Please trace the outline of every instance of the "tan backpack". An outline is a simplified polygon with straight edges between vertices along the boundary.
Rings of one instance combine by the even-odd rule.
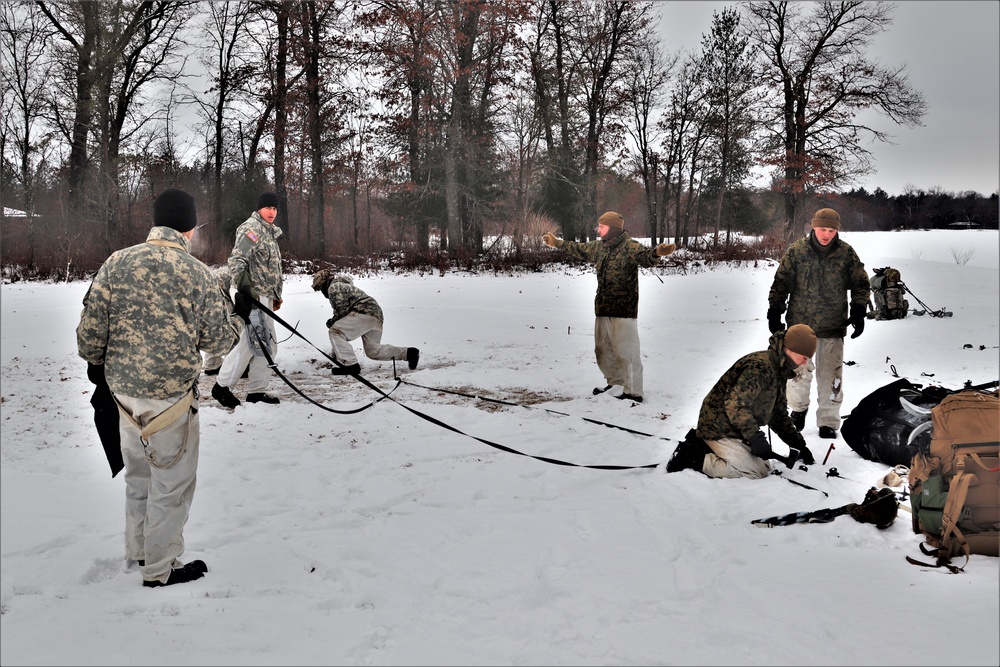
[[[924,542],[919,546],[923,554],[937,558],[933,565],[906,557],[913,564],[934,567],[945,567],[954,573],[962,571],[971,554],[1000,556],[1000,396],[997,392],[961,391],[946,397],[931,410],[931,434],[929,446],[919,447],[912,459],[909,474],[914,533],[923,534]],[[962,568],[951,564],[951,559],[961,554],[967,556]]]

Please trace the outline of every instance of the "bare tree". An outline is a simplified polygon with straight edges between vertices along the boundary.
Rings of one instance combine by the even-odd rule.
[[[529,51],[531,76],[534,87],[537,112],[541,121],[547,153],[539,204],[540,210],[558,223],[564,237],[574,241],[587,233],[581,226],[584,195],[583,177],[575,138],[583,124],[578,110],[572,102],[582,51],[575,47],[575,27],[581,20],[578,15],[584,5],[566,0],[539,0],[537,4],[533,43]]]
[[[209,225],[206,236],[210,241],[223,239],[223,174],[225,169],[232,166],[227,158],[232,150],[232,129],[231,107],[244,96],[248,84],[254,77],[256,69],[247,48],[247,32],[252,13],[252,4],[247,1],[208,4],[204,34],[210,48],[203,49],[199,58],[211,82],[211,86],[203,98],[196,96],[196,101],[211,130],[210,150],[211,166],[211,188],[213,204],[211,219],[213,224]]]
[[[665,220],[661,217],[660,195],[661,153],[656,149],[662,137],[662,129],[656,123],[656,114],[660,111],[661,101],[666,95],[666,88],[671,79],[671,72],[677,61],[678,55],[665,56],[657,43],[651,40],[643,40],[628,54],[629,62],[625,84],[629,92],[630,119],[626,126],[635,147],[633,157],[636,172],[642,182],[646,203],[646,211],[654,243],[660,243],[666,235]]]
[[[858,121],[859,112],[871,108],[895,123],[910,126],[920,125],[926,108],[922,94],[911,87],[904,67],[886,68],[864,54],[874,37],[889,27],[894,4],[866,1],[778,2],[773,0],[746,4],[752,36],[766,61],[763,75],[775,94],[765,126],[773,128],[768,147],[771,162],[781,173],[779,185],[785,199],[785,230],[788,235],[796,234],[801,196],[807,192],[838,186],[859,175],[870,172],[870,152],[864,148],[863,138],[888,141],[886,133]]]
[[[641,40],[647,39],[651,21],[649,4],[627,1],[597,0],[582,27],[578,42],[581,49],[580,88],[586,121],[583,170],[586,181],[587,196],[584,202],[583,218],[586,222],[597,219],[597,182],[610,123],[626,112],[625,102],[629,92],[622,89],[627,59],[621,55],[629,46],[636,47]],[[588,222],[588,227],[593,227],[592,222]]]
[[[51,65],[45,58],[45,46],[52,33],[37,8],[29,4],[3,3],[0,7],[0,117],[0,158],[4,164],[3,184],[8,184],[8,174],[17,187],[14,193],[4,186],[3,205],[16,203],[26,214],[26,263],[33,267],[35,260],[35,239],[34,232],[36,188],[53,142],[50,129],[43,122],[45,103],[45,84],[50,75]],[[14,166],[7,172],[7,164]]]
[[[387,108],[383,116],[383,133],[388,143],[399,147],[400,159],[386,158],[384,169],[392,173],[401,165],[405,176],[386,204],[397,217],[414,225],[416,250],[422,254],[429,250],[429,232],[436,194],[430,186],[428,164],[432,138],[428,132],[428,96],[431,90],[435,65],[431,33],[440,6],[435,0],[378,0],[370,3],[370,8],[357,16],[359,24],[370,29],[367,43],[363,45],[384,85],[378,87],[377,100]]]
[[[135,0],[104,0],[85,2],[37,0],[37,4],[63,42],[57,55],[70,87],[66,108],[55,107],[57,121],[65,129],[71,147],[68,168],[69,208],[79,215],[90,205],[95,211],[99,226],[94,235],[103,240],[106,253],[114,246],[113,233],[120,232],[117,219],[118,191],[117,163],[123,138],[143,127],[146,118],[139,116],[142,102],[140,92],[155,80],[175,78],[177,74],[169,65],[170,58],[179,45],[178,36],[187,2],[142,2]],[[83,187],[91,164],[93,178],[90,198],[83,198]],[[63,116],[72,118],[72,122],[60,121]]]
[[[662,217],[666,219],[666,209],[672,202],[675,234],[680,245],[688,245],[690,236],[696,232],[690,226],[698,194],[696,185],[701,165],[702,150],[706,134],[706,120],[701,58],[688,58],[683,62],[676,78],[667,109],[659,122],[664,131],[662,142],[665,156],[664,165],[664,193],[660,201],[665,210]]]

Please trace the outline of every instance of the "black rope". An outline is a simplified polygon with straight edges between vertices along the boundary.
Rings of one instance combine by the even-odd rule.
[[[649,469],[659,467],[659,463],[636,466],[608,465],[589,465],[572,463],[556,459],[528,454],[494,442],[464,432],[459,429],[410,407],[393,398],[359,374],[354,377],[380,395],[416,416],[435,425],[460,435],[466,436],[486,445],[508,453],[519,455],[556,465],[594,469],[609,470]],[[303,339],[312,347],[339,366],[344,366],[330,355],[319,349],[294,328],[253,297],[250,297],[251,302],[263,312],[297,336]],[[269,364],[275,370],[273,362],[266,350],[266,346],[262,346]]]
[[[405,384],[431,391],[434,391],[498,404],[513,407],[520,407],[526,409],[540,409],[552,414],[569,417],[571,414],[547,408],[539,408],[535,406],[521,404],[483,396],[470,394],[436,387],[431,387],[408,381],[397,376],[396,379]],[[647,433],[622,426],[585,417],[579,417],[584,421],[594,424],[621,430],[635,435],[639,435],[647,437],[657,437],[653,434]],[[660,439],[667,440],[671,439],[662,437]]]

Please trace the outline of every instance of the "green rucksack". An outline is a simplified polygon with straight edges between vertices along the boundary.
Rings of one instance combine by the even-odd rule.
[[[901,279],[900,271],[891,267],[875,268],[874,275],[870,280],[871,289],[874,306],[868,314],[868,318],[878,320],[903,319],[909,311],[909,302],[904,298],[906,288]]]

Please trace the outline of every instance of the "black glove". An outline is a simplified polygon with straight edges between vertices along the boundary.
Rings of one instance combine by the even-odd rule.
[[[328,329],[334,325],[335,319],[331,317],[326,321],[326,325]]]
[[[798,450],[798,458],[806,465],[811,465],[815,464],[815,457],[804,442],[796,446]]]
[[[782,311],[774,307],[770,307],[767,312],[767,316],[769,329],[772,334],[784,329],[784,326],[781,319]]]
[[[864,331],[866,315],[865,310],[866,310],[865,306],[855,304],[851,306],[849,322],[854,329],[854,333],[850,337],[854,339],[860,336]]]
[[[249,297],[245,291],[240,290],[236,292],[234,302],[234,312],[249,325],[249,315],[253,309],[253,305]]]
[[[87,375],[89,380],[95,385],[99,386],[106,384],[105,371],[105,364],[96,364],[88,363]]]
[[[763,432],[759,430],[755,435],[750,438],[747,442],[752,454],[757,457],[765,460],[773,457],[773,452]]]

